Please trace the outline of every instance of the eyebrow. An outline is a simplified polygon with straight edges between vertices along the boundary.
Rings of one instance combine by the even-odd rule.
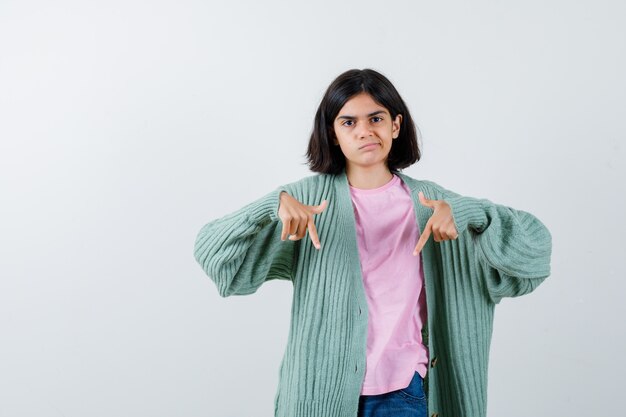
[[[337,119],[348,119],[352,120],[356,119],[356,116],[342,115],[343,116],[338,116]],[[384,113],[382,114],[387,113],[383,110],[379,110],[371,113],[366,116],[369,117],[379,114]]]

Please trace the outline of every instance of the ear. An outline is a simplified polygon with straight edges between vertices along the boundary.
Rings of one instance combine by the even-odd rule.
[[[392,138],[395,139],[399,136],[400,132],[400,127],[402,120],[402,114],[397,114],[392,124]]]

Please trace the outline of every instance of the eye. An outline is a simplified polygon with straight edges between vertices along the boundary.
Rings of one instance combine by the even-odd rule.
[[[378,122],[373,119],[378,119],[378,121],[380,121],[383,119],[380,117],[376,116],[371,119],[376,123]]]
[[[352,126],[347,124],[349,123],[353,123],[353,121],[352,120],[348,120],[344,122],[343,121],[342,125],[347,126]]]

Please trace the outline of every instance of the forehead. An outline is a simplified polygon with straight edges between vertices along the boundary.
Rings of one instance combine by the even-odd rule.
[[[340,110],[337,117],[345,116],[356,117],[365,117],[371,113],[379,111],[383,111],[388,114],[388,110],[383,106],[375,101],[368,93],[359,93],[348,100]]]

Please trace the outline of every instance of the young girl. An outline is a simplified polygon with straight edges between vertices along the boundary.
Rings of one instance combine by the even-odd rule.
[[[341,74],[329,86],[317,111],[307,153],[310,169],[316,174],[279,187],[242,208],[204,225],[197,236],[193,255],[224,297],[254,293],[264,282],[274,279],[290,280],[293,285],[292,313],[288,341],[279,372],[279,383],[274,402],[276,417],[402,417],[406,416],[475,417],[486,416],[487,371],[494,307],[504,297],[516,297],[533,291],[550,273],[551,233],[534,215],[483,199],[461,196],[430,181],[414,179],[400,171],[421,159],[415,125],[403,100],[388,79],[372,69],[353,70]]]

